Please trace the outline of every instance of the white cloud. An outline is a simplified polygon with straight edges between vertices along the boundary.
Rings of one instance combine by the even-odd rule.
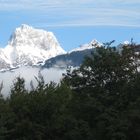
[[[13,9],[17,10],[26,9],[34,9],[47,10],[49,8],[54,8],[54,7],[58,8],[67,7],[71,7],[73,10],[73,7],[83,7],[89,5],[87,6],[94,7],[98,7],[99,9],[100,5],[102,7],[106,7],[106,6],[110,7],[119,5],[132,4],[140,4],[140,1],[138,0],[108,0],[109,1],[101,0],[76,0],[78,1],[74,0],[67,1],[65,0],[34,0],[0,0],[0,10],[9,10]]]
[[[12,12],[17,10],[25,12],[37,13],[36,18],[36,25],[41,25],[43,26],[44,24],[48,26],[67,26],[82,25],[86,26],[91,25],[111,25],[132,26],[139,26],[140,20],[140,0],[107,0],[109,1],[101,0],[69,0],[71,1],[63,0],[0,0],[0,11],[12,11]]]
[[[38,77],[38,73],[41,72],[42,76],[43,76],[46,83],[48,83],[52,81],[58,83],[62,77],[62,73],[63,73],[67,72],[64,70],[52,68],[50,69],[44,69],[40,70],[39,68],[31,67],[23,67],[25,66],[21,67],[12,71],[0,72],[0,83],[3,82],[4,88],[3,86],[2,92],[4,96],[8,96],[10,91],[11,86],[12,88],[13,82],[18,76],[19,78],[19,76],[24,78],[25,80],[26,88],[29,89],[30,89],[30,83],[32,80],[35,87],[37,84],[37,80],[36,82],[35,76]]]

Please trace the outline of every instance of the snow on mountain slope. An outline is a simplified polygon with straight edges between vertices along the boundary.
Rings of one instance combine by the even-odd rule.
[[[101,47],[103,45],[101,43],[94,39],[95,40],[93,40],[88,44],[81,45],[79,48],[74,49],[69,52],[69,53],[78,51],[82,51],[88,49],[92,49],[97,47]]]
[[[27,25],[23,24],[23,25],[15,30],[10,39],[7,46],[3,49],[0,50],[0,60],[2,59],[11,67],[15,67],[21,65],[34,65],[39,62],[42,61],[44,61],[52,57],[54,57],[61,54],[64,54],[65,52],[61,47],[56,38],[53,34],[52,32],[48,32],[44,30],[38,29],[36,29]]]
[[[8,58],[7,57],[4,53],[3,49],[0,49],[0,69],[3,70],[1,69],[6,69],[10,67]]]

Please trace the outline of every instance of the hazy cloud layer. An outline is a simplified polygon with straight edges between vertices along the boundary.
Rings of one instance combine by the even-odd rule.
[[[67,71],[63,70],[51,68],[52,69],[46,69],[40,70],[39,68],[25,67],[21,67],[12,71],[2,72],[0,72],[0,84],[2,81],[4,86],[2,92],[4,96],[10,95],[9,94],[10,88],[12,87],[13,83],[17,76],[18,78],[19,76],[24,78],[26,82],[25,85],[26,83],[26,88],[29,89],[30,89],[30,82],[32,81],[35,87],[37,85],[37,81],[36,81],[35,77],[38,77],[39,72],[41,73],[44,78],[45,82],[48,83],[52,81],[58,83],[62,78],[62,73],[64,73]]]
[[[38,19],[35,24],[37,26],[46,26],[46,23],[48,23],[47,26],[77,26],[82,25],[80,26],[97,25],[109,25],[130,26],[135,26],[139,27],[140,25],[140,0],[106,0],[108,1],[102,0],[72,0],[68,1],[64,0],[0,0],[0,11],[23,11],[33,13],[37,13],[38,17]]]

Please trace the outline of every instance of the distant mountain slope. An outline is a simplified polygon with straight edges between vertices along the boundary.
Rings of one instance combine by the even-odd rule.
[[[92,41],[88,44],[81,46],[80,47],[73,50],[66,54],[60,55],[52,58],[45,61],[45,64],[41,67],[46,68],[66,68],[70,66],[75,67],[79,67],[82,63],[84,59],[86,56],[90,56],[91,54],[91,52],[96,51],[94,50],[98,47],[100,47],[103,45],[95,40],[93,41]],[[131,45],[130,44],[128,41],[124,41],[126,42],[120,44],[115,48],[120,52],[122,51],[122,47],[127,45]],[[135,49],[134,47],[135,52],[140,52],[140,45],[135,45]]]
[[[85,49],[87,50],[77,51],[76,51],[69,53],[57,56],[53,58],[46,60],[44,66],[43,64],[42,68],[68,68],[66,67],[71,66],[76,67],[81,65],[83,61],[85,56],[89,56],[94,49]]]

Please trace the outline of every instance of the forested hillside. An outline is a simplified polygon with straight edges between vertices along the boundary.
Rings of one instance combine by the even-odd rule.
[[[86,57],[82,65],[77,69],[73,71],[69,68],[67,72],[59,85],[52,83],[46,85],[41,75],[35,79],[39,82],[36,88],[31,82],[31,91],[28,91],[25,87],[25,82],[23,78],[17,78],[12,87],[10,96],[8,98],[0,97],[0,140],[140,140],[140,83],[139,60],[139,53],[135,53],[136,44],[131,44],[130,45],[124,46],[122,51],[118,52],[115,47],[106,47],[106,46],[98,48],[92,53],[90,57]]]

